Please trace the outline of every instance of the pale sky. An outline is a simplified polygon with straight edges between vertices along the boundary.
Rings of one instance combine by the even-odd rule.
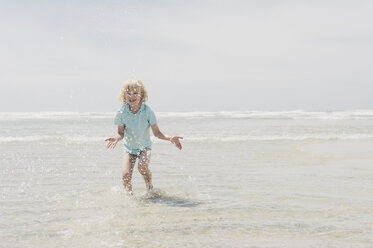
[[[155,111],[223,111],[246,110],[335,110],[373,109],[373,1],[339,1],[323,0],[297,1],[293,0],[219,1],[206,0],[194,1],[122,1],[118,0],[92,1],[55,1],[51,0],[17,1],[1,1],[0,16],[0,111],[115,111],[121,106],[117,98],[121,85],[129,78],[136,77],[144,81],[149,93],[149,103]]]

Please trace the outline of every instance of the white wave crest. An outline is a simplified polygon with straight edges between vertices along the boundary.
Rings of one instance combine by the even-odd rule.
[[[215,112],[160,112],[156,114],[161,118],[170,118],[174,117],[178,118],[195,119],[218,118],[241,119],[272,119],[307,120],[373,120],[373,110],[365,110],[343,111],[314,112],[310,111],[297,110],[295,111],[273,111],[275,112],[267,111],[235,111],[227,112],[229,111]]]
[[[32,142],[45,140],[52,139],[52,136],[36,135],[32,135],[34,136],[19,136],[13,137],[15,136],[0,137],[0,143],[18,142]]]
[[[293,111],[232,111],[210,112],[156,112],[157,117],[162,118],[174,118],[197,119],[219,118],[238,119],[270,119],[309,120],[373,120],[373,110],[363,110],[341,111],[313,111],[295,110]],[[9,120],[39,119],[62,120],[66,120],[83,118],[94,119],[107,119],[114,118],[116,112],[0,112],[0,121]]]
[[[229,136],[220,137],[216,136],[191,136],[185,135],[182,141],[184,143],[197,143],[232,142],[255,141],[276,141],[287,140],[291,141],[314,140],[373,140],[373,134],[334,134],[289,134],[267,135],[251,135]],[[104,144],[107,137],[97,136],[59,136],[37,135],[30,136],[21,136],[13,137],[15,136],[0,137],[0,144],[5,143],[27,142],[36,143],[55,143],[82,144]],[[155,138],[153,135],[151,138],[153,143],[164,143],[165,141]]]
[[[185,136],[182,142],[201,143],[205,142],[209,143],[216,142],[233,142],[254,141],[276,141],[287,140],[291,141],[314,140],[369,140],[373,139],[373,134],[352,134],[348,135],[342,134],[344,135],[332,134],[322,134],[318,135],[314,134],[305,134],[303,135],[273,135],[269,136],[265,135],[261,136],[239,136],[217,137],[191,137]],[[154,143],[161,143],[164,142],[153,138]]]
[[[31,136],[14,136],[0,137],[0,143],[24,142],[56,142],[77,143],[96,143],[102,142],[103,144],[106,137],[98,137],[76,136],[63,136],[41,135],[33,135]]]
[[[115,114],[114,112],[0,112],[0,121],[3,120],[29,120],[27,119],[36,120],[66,120],[84,118],[96,119],[109,118],[114,118]]]

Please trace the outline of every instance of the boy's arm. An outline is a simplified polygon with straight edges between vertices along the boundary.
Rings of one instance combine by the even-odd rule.
[[[124,132],[125,126],[118,126],[118,134],[116,138],[118,141],[123,139],[124,135]]]
[[[105,140],[106,141],[109,143],[105,146],[108,148],[115,148],[116,144],[121,140],[122,140],[124,136],[124,132],[125,126],[118,126],[118,133],[116,137],[114,138],[112,138],[112,137]]]
[[[154,134],[154,136],[160,139],[166,140],[170,141],[172,137],[169,136],[160,131],[160,130],[157,124],[155,124],[151,126],[153,134]]]
[[[179,139],[183,139],[183,137],[177,136],[173,136],[171,137],[167,135],[160,131],[160,130],[157,124],[151,125],[152,131],[154,135],[155,136],[160,139],[171,141],[177,148],[181,150],[182,148],[182,146],[179,140]]]

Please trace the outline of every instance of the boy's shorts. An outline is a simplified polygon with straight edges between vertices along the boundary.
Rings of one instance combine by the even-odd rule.
[[[128,154],[132,156],[139,156],[142,152],[146,151],[150,151],[151,149],[152,148],[136,149],[128,149],[124,148],[124,152],[127,154]]]

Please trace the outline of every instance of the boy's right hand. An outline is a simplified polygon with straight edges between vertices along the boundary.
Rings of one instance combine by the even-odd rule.
[[[179,139],[183,139],[183,137],[179,136],[173,136],[173,138],[172,136],[170,140],[180,151],[182,148],[182,146],[179,140]]]
[[[119,140],[115,138],[112,138],[112,137],[105,140],[106,141],[109,143],[106,145],[107,149],[111,148],[115,148],[115,147]]]

